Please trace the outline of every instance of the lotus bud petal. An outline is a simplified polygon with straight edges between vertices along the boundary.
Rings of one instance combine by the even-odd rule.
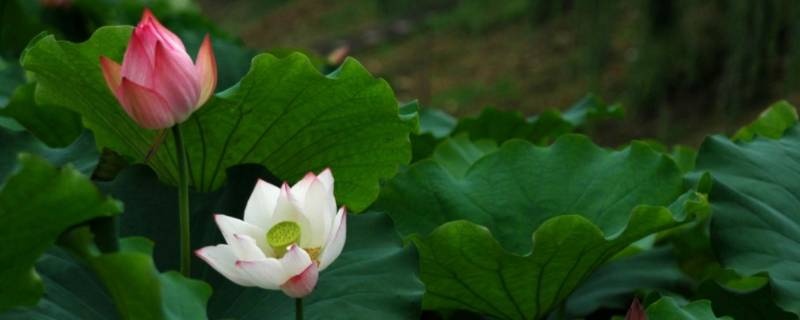
[[[163,129],[185,121],[191,114],[205,103],[213,94],[217,83],[216,62],[210,40],[206,35],[194,64],[179,37],[163,26],[149,10],[145,9],[142,17],[132,34],[121,65],[106,57],[100,57],[100,63],[106,83],[125,111],[139,126],[149,129]]]

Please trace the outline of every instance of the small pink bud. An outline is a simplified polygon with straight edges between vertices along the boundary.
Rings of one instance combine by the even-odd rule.
[[[216,86],[217,77],[216,62],[209,38],[207,34],[198,53],[196,61],[193,63],[182,42],[176,35],[162,25],[152,14],[149,9],[145,9],[141,20],[134,30],[130,40],[121,65],[105,57],[100,56],[100,64],[107,84],[128,115],[143,128],[154,129],[167,128],[184,121],[210,98]]]
[[[643,307],[639,302],[638,298],[634,298],[625,317],[625,320],[647,320],[647,316]]]

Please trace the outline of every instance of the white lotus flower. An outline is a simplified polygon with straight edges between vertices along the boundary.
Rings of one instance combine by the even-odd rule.
[[[330,266],[342,251],[346,237],[346,211],[343,206],[337,213],[334,192],[334,180],[330,170],[325,168],[318,176],[310,173],[290,188],[285,182],[280,189],[260,179],[247,202],[243,220],[219,214],[215,215],[215,220],[222,233],[227,244],[204,247],[194,253],[228,279],[242,286],[253,286],[271,290],[281,290],[290,297],[299,298],[308,295],[315,287],[319,272]]]

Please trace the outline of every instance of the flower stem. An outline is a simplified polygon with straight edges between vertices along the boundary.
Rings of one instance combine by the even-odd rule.
[[[189,203],[188,180],[188,162],[185,148],[183,144],[183,139],[178,123],[172,129],[173,134],[175,141],[176,150],[178,161],[179,178],[178,193],[178,204],[180,224],[180,273],[188,278],[190,275],[190,265],[191,261],[190,250],[190,220],[189,216],[190,212]]]
[[[303,305],[302,298],[296,298],[295,300],[296,320],[302,320],[303,318]]]

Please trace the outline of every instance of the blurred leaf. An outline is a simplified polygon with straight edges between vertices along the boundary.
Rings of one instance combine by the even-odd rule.
[[[421,108],[416,101],[419,115],[419,129],[417,133],[411,135],[412,153],[412,163],[430,156],[438,143],[452,132],[456,126],[457,120],[443,111],[431,108]]]
[[[0,179],[2,179],[16,167],[17,163],[17,155],[23,152],[37,155],[44,158],[53,165],[60,166],[70,163],[80,172],[89,176],[97,163],[98,154],[95,147],[93,136],[87,132],[83,134],[72,144],[65,148],[50,148],[27,132],[12,132],[0,127]]]
[[[592,94],[591,93],[576,103],[563,113],[563,118],[574,126],[579,127],[583,126],[592,121],[608,119],[619,119],[624,117],[624,110],[619,104],[608,105],[598,97]]]
[[[332,266],[320,274],[320,280],[314,292],[304,300],[306,316],[310,318],[339,319],[407,319],[418,318],[423,287],[417,275],[418,261],[413,247],[404,247],[394,232],[391,220],[383,214],[371,213],[348,217],[348,236],[344,251]],[[121,217],[121,233],[125,235],[142,234],[158,243],[153,254],[160,269],[178,268],[178,246],[177,221],[171,214],[177,210],[176,189],[161,184],[149,167],[135,166],[125,170],[112,182],[100,183],[103,189],[126,203],[126,214]],[[214,318],[261,319],[267,314],[277,319],[292,319],[294,315],[294,301],[278,291],[241,287],[224,278],[199,259],[193,258],[193,277],[209,282],[215,289],[209,304],[209,317]],[[212,218],[214,212],[241,218],[246,203],[258,177],[275,182],[261,166],[240,166],[230,169],[228,181],[224,187],[212,193],[192,193],[192,249],[225,242]]]
[[[713,248],[721,264],[745,276],[766,273],[769,277],[777,304],[788,311],[800,315],[800,251],[786,248],[795,248],[800,239],[800,197],[800,170],[800,128],[796,125],[785,131],[783,137],[776,139],[755,137],[751,142],[734,142],[725,137],[715,136],[706,139],[700,149],[697,160],[697,172],[710,172],[715,182],[709,196],[714,212],[710,227]]]
[[[709,219],[704,219],[693,223],[682,228],[673,230],[665,240],[673,245],[675,255],[678,260],[682,271],[694,280],[701,281],[710,277],[720,271],[719,263],[714,256],[711,246],[708,230]]]
[[[779,101],[771,106],[760,114],[758,119],[746,126],[742,128],[733,136],[732,140],[737,141],[751,141],[756,135],[761,136],[766,138],[777,139],[783,135],[784,131],[793,126],[798,120],[798,116],[796,108],[792,105],[785,101]]]
[[[787,319],[797,319],[797,316],[782,310],[773,303],[772,290],[769,284],[762,283],[754,289],[739,290],[726,287],[714,280],[706,280],[696,289],[695,298],[706,299],[713,301],[712,307],[715,313],[720,315],[729,316],[735,319],[772,319],[776,320]],[[739,278],[733,281],[741,281]]]
[[[514,138],[526,139],[537,144],[547,144],[554,139],[564,134],[572,132],[588,125],[593,121],[614,118],[621,118],[623,114],[622,108],[616,105],[608,106],[598,98],[592,95],[588,95],[575,104],[563,113],[553,110],[545,111],[537,115],[526,119],[520,112],[512,111],[502,111],[492,108],[485,108],[477,118],[465,118],[459,121],[452,134],[467,132],[472,140],[489,139],[501,143]]]
[[[0,315],[2,320],[40,318],[57,319],[207,319],[205,303],[211,293],[211,288],[206,284],[196,280],[186,278],[175,272],[158,273],[149,254],[153,244],[143,238],[128,238],[122,240],[121,252],[84,257],[80,260],[58,248],[52,249],[41,258],[36,266],[44,280],[46,293],[43,299],[34,307],[17,308]]]
[[[29,155],[19,156],[20,169],[6,180],[4,186],[0,192],[0,218],[3,222],[0,226],[0,242],[14,245],[4,245],[0,250],[0,263],[3,271],[0,275],[0,311],[15,306],[36,304],[44,291],[43,285],[33,266],[36,261],[64,230],[74,225],[98,217],[113,215],[123,211],[120,203],[99,193],[89,180],[72,168],[56,169],[43,159]]]
[[[512,138],[531,139],[534,130],[534,126],[528,123],[520,112],[504,111],[489,107],[484,109],[478,117],[474,118],[464,118],[459,121],[457,127],[453,130],[453,134],[468,133],[470,139],[474,140],[485,139],[489,139],[501,143]]]
[[[200,281],[185,278],[176,272],[170,272],[159,274],[152,259],[152,243],[142,238],[123,239],[120,252],[105,254],[99,256],[88,258],[89,266],[98,276],[109,291],[122,318],[127,319],[207,319],[205,304],[211,294],[211,287]]]
[[[72,143],[84,131],[79,116],[73,112],[60,107],[49,105],[40,105],[34,102],[34,95],[35,83],[29,83],[20,86],[15,90],[8,105],[4,109],[0,109],[0,116],[7,116],[13,118],[21,124],[35,136],[46,144],[51,147],[65,147]]]
[[[192,185],[199,190],[215,190],[225,182],[225,168],[244,163],[264,164],[275,175],[288,180],[297,180],[309,171],[318,171],[331,166],[337,181],[337,199],[356,212],[362,210],[373,201],[379,191],[378,180],[393,176],[400,165],[408,162],[411,157],[408,135],[414,124],[399,117],[397,103],[390,87],[382,80],[374,78],[355,60],[349,59],[335,72],[327,76],[320,74],[303,55],[293,54],[281,60],[263,53],[254,59],[250,71],[239,84],[219,94],[182,125],[190,160]],[[38,81],[37,101],[67,107],[82,115],[84,124],[96,134],[98,147],[108,147],[134,161],[142,161],[147,154],[156,132],[139,128],[122,110],[106,86],[99,68],[98,56],[104,55],[120,61],[131,31],[131,27],[106,27],[99,29],[86,43],[76,44],[56,40],[51,36],[32,44],[23,61],[24,68],[35,73]],[[168,137],[166,142],[148,163],[163,181],[173,184],[177,180],[172,139]]]
[[[419,112],[420,134],[430,133],[435,138],[440,139],[449,135],[455,128],[457,124],[457,120],[455,118],[441,110],[430,108],[420,108]]]
[[[677,263],[670,247],[659,247],[632,256],[610,261],[593,272],[569,297],[566,302],[566,312],[570,319],[586,316],[601,308],[616,309],[623,309],[628,306],[636,291],[640,289],[654,290],[659,289],[674,289],[689,285],[688,280],[678,267]]]
[[[31,38],[40,32],[46,27],[38,19],[39,11],[38,5],[35,1],[21,0],[5,0],[0,3],[0,55],[13,57],[19,54]]]
[[[50,319],[66,319],[97,320],[114,319],[118,318],[115,307],[107,291],[93,272],[86,267],[76,262],[72,256],[65,250],[58,247],[53,247],[40,257],[36,264],[36,269],[44,284],[45,294],[36,306],[16,308],[0,314],[0,319],[7,320]]]
[[[711,308],[711,303],[706,300],[695,301],[683,306],[679,305],[677,301],[670,297],[663,297],[647,307],[646,311],[648,320],[670,320],[674,319],[701,320],[732,319],[728,317],[717,318]]]

